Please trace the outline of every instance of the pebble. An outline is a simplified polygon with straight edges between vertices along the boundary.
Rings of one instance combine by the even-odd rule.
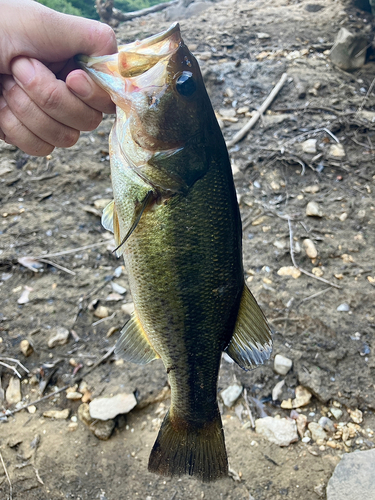
[[[69,409],[65,409],[63,410],[50,410],[43,412],[43,416],[47,418],[52,418],[61,420],[62,419],[64,420],[68,418],[70,413],[70,411]]]
[[[375,486],[375,449],[344,454],[341,459],[328,483],[326,492],[327,494],[327,500],[369,500],[374,498]]]
[[[321,208],[317,202],[311,201],[307,204],[306,209],[306,215],[308,216],[323,217],[323,213]]]
[[[79,392],[74,391],[66,394],[66,398],[69,400],[80,400],[82,398],[82,394]]]
[[[348,215],[346,212],[343,212],[339,217],[340,221],[344,222],[347,219]]]
[[[366,58],[366,53],[367,39],[365,33],[353,33],[342,26],[337,35],[334,44],[329,53],[329,57],[333,63],[343,70],[348,71],[357,70],[364,65]]]
[[[313,269],[312,267],[312,272],[315,276],[320,277],[322,277],[324,273],[322,269],[319,267],[314,267]]]
[[[296,387],[295,394],[295,398],[292,402],[292,407],[295,408],[299,408],[307,405],[310,401],[312,396],[311,392],[306,389],[306,388],[300,385]]]
[[[318,423],[325,431],[333,433],[336,431],[333,421],[331,420],[327,417],[324,416],[320,418]]]
[[[255,427],[257,433],[263,436],[271,442],[280,446],[288,446],[292,443],[298,440],[297,429],[295,421],[284,418],[276,418],[267,416],[269,417],[262,418],[255,420]]]
[[[340,312],[348,312],[350,310],[350,306],[346,303],[344,303],[340,304],[337,308],[337,311]]]
[[[87,425],[97,438],[103,440],[107,440],[111,435],[115,426],[115,422],[113,420],[109,420],[105,421],[95,420],[91,418],[89,408],[89,404],[84,403],[79,406],[78,411],[78,418],[86,425]]]
[[[281,395],[283,386],[285,385],[285,380],[281,380],[276,384],[272,390],[272,400],[274,401],[278,400],[280,395]]]
[[[344,149],[342,145],[340,144],[332,144],[329,150],[329,155],[332,157],[344,157],[346,154]]]
[[[128,394],[124,393],[120,393],[112,397],[104,397],[96,398],[91,401],[89,405],[89,409],[90,417],[94,419],[98,419],[102,421],[106,421],[112,419],[120,414],[124,414],[129,412],[136,406],[137,402],[135,397],[133,393]]]
[[[361,410],[357,409],[353,410],[348,410],[351,420],[353,420],[353,422],[358,424],[362,423],[363,419],[363,414]]]
[[[320,187],[317,185],[312,185],[310,186],[306,186],[306,188],[304,190],[305,193],[310,193],[315,194],[320,191]]]
[[[111,284],[111,288],[112,286],[113,291],[121,295],[125,294],[127,290],[126,289],[126,288],[117,283],[116,283],[112,281]]]
[[[26,357],[30,356],[33,352],[33,348],[29,342],[29,341],[25,339],[21,341],[19,345],[21,351],[25,357]]]
[[[100,305],[95,309],[94,314],[94,316],[100,319],[101,319],[105,318],[109,316],[109,313],[108,308],[102,305]]]
[[[278,275],[281,276],[290,276],[294,278],[295,279],[299,278],[301,275],[301,271],[293,266],[283,266],[285,267],[281,267],[277,272]]]
[[[48,341],[48,345],[51,349],[52,348],[58,345],[63,345],[67,343],[68,342],[69,334],[69,330],[63,327],[58,327],[55,332],[56,333],[52,334]]]
[[[311,438],[307,436],[306,436],[302,438],[301,441],[306,444],[310,442],[311,440]]]
[[[301,144],[303,152],[310,154],[315,154],[317,151],[316,147],[317,139],[308,139]]]
[[[78,427],[78,423],[74,422],[71,422],[70,424],[69,422],[68,429],[71,433],[72,432],[76,431]]]
[[[242,393],[243,389],[242,385],[237,384],[233,384],[221,392],[220,395],[225,405],[226,406],[230,408],[232,407]]]
[[[132,302],[124,304],[121,307],[121,309],[125,314],[130,316],[133,313],[134,309],[134,303]]]
[[[312,240],[307,238],[303,240],[303,246],[305,250],[307,256],[311,259],[313,259],[317,257],[318,256],[318,252],[314,243]]]
[[[296,420],[297,429],[298,433],[301,437],[303,437],[306,429],[307,423],[307,416],[301,413],[302,414],[299,414]]]
[[[6,390],[5,396],[6,400],[9,405],[15,404],[21,401],[22,400],[21,389],[20,379],[16,377],[11,377],[9,381],[9,384],[7,389]]]
[[[31,405],[27,407],[27,409],[28,413],[33,414],[37,413],[36,412],[36,408],[37,409],[35,405]]]
[[[331,407],[330,410],[331,413],[336,420],[339,420],[341,417],[343,413],[341,409],[333,407]]]
[[[274,359],[274,371],[279,374],[281,375],[285,375],[289,372],[292,367],[293,361],[288,358],[282,355],[278,354],[277,354]]]
[[[310,430],[311,434],[313,440],[317,442],[320,440],[325,440],[327,439],[327,435],[323,428],[319,424],[315,422],[312,422],[308,424],[308,429]]]

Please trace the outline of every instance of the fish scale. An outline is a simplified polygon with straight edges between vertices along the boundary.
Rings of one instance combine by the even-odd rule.
[[[149,471],[168,476],[186,474],[193,475],[205,481],[214,480],[229,474],[221,419],[217,402],[217,383],[221,357],[223,350],[246,371],[269,358],[271,351],[271,333],[263,314],[244,282],[242,259],[242,229],[231,167],[225,143],[204,85],[197,61],[184,44],[177,23],[166,31],[145,40],[120,47],[119,54],[94,58],[80,57],[81,65],[111,96],[117,107],[117,116],[110,138],[111,171],[114,199],[103,212],[103,226],[115,233],[117,255],[123,254],[135,307],[135,311],[121,333],[114,352],[128,360],[142,365],[160,357],[165,365],[171,389],[171,406],[163,421],[149,459]]]

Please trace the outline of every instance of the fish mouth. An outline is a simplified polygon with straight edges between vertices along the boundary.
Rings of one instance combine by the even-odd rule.
[[[183,42],[180,31],[179,23],[174,23],[165,31],[142,40],[137,40],[131,43],[119,46],[118,53],[106,56],[92,57],[81,55],[75,58],[80,67],[90,74],[98,84],[108,91],[110,86],[108,78],[103,78],[103,74],[111,75],[116,78],[121,77],[126,79],[139,77],[164,60],[167,62],[171,55],[176,52]]]

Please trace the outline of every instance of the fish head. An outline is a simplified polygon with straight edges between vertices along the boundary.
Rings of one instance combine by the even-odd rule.
[[[182,40],[179,26],[177,22],[164,32],[143,40],[120,46],[119,52],[110,56],[94,57],[79,56],[79,63],[101,87],[109,93],[117,108],[117,137],[130,137],[138,147],[149,152],[153,156],[154,164],[167,161],[169,170],[175,169],[175,162],[170,159],[183,150],[187,155],[187,147],[191,149],[195,158],[201,156],[198,145],[204,142],[204,137],[207,132],[207,121],[212,121],[214,114],[204,84],[201,72],[197,61]],[[189,185],[198,178],[203,167],[196,162],[195,173],[178,172],[178,176],[183,177],[185,184]],[[138,158],[129,158],[136,165]]]

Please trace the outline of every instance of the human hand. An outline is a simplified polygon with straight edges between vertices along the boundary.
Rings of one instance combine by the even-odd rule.
[[[113,30],[108,26],[99,22],[78,17],[61,14],[30,0],[0,0],[0,137],[31,155],[42,156],[49,154],[55,147],[70,147],[78,140],[80,131],[96,129],[102,118],[102,112],[113,113],[115,108],[108,95],[101,89],[81,70],[77,68],[73,58],[78,53],[89,55],[102,55],[116,52],[117,48]]]

